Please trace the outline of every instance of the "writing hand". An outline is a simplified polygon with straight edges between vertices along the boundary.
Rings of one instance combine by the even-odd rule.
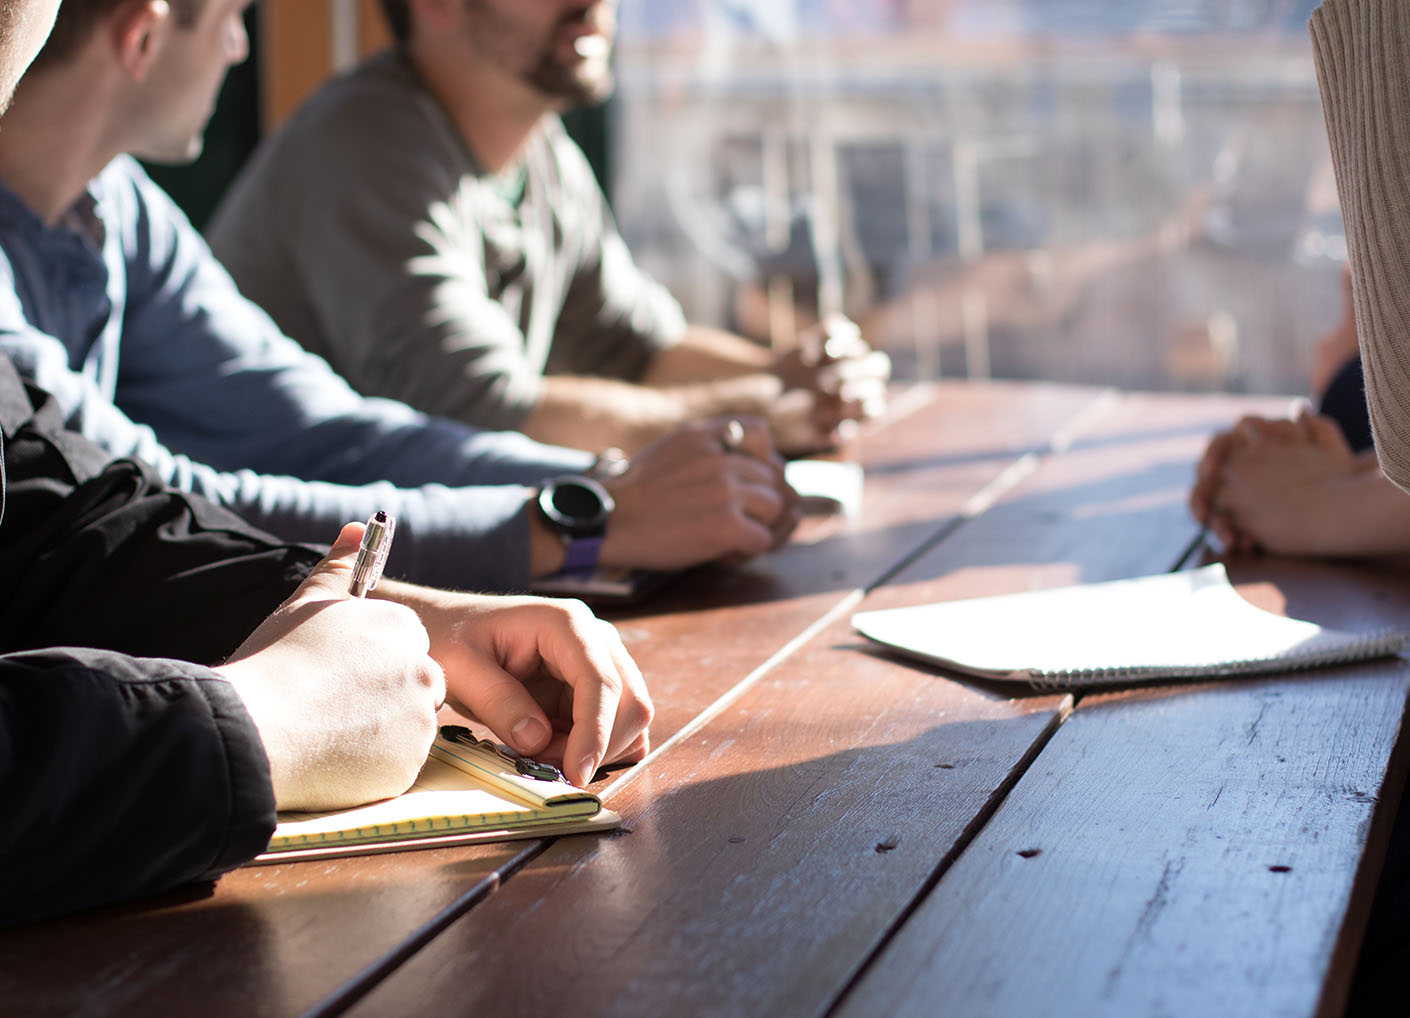
[[[265,746],[278,809],[326,809],[352,805],[399,794],[409,787],[424,762],[435,733],[435,711],[445,697],[445,678],[439,665],[429,656],[427,631],[410,609],[387,601],[352,598],[348,593],[349,579],[364,525],[345,525],[331,551],[302,584],[216,671],[228,679],[240,694]]]

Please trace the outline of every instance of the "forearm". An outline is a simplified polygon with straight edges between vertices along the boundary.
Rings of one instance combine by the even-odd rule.
[[[364,520],[380,509],[398,518],[398,531],[387,566],[388,575],[431,586],[504,592],[525,590],[530,576],[531,551],[525,514],[534,489],[523,485],[450,487],[439,484],[403,489],[387,483],[354,486],[332,485],[275,477],[244,475],[218,498],[254,524],[292,541],[328,544],[346,522]]]
[[[544,377],[537,403],[522,424],[523,433],[540,442],[598,452],[611,446],[633,451],[657,436],[676,427],[686,419],[686,407],[676,395],[633,383],[608,378],[556,375]]]
[[[1410,555],[1410,495],[1394,485],[1377,469],[1360,472],[1344,481],[1336,501],[1340,507],[1323,531],[1326,544],[1319,552],[1326,555],[1374,558]]]
[[[653,386],[671,386],[738,377],[746,374],[771,373],[775,357],[768,349],[745,338],[723,330],[693,324],[687,326],[680,342],[660,352],[653,358],[641,380],[642,384]]]
[[[1405,201],[1410,185],[1410,8],[1398,0],[1329,0],[1313,14],[1311,29],[1331,150],[1347,234],[1355,296],[1356,318],[1376,447],[1386,475],[1399,487],[1410,489],[1410,321],[1410,224]]]
[[[102,452],[61,427],[53,404],[44,404],[31,420],[8,432],[5,442],[6,501],[0,546],[0,649],[13,650],[63,645],[91,646],[136,654],[208,662],[223,658],[295,587],[319,557],[312,550],[279,541],[205,501],[165,488],[149,470],[130,461],[109,462]]]
[[[206,669],[176,661],[132,658],[93,650],[53,650],[0,657],[0,751],[0,799],[6,803],[6,821],[0,832],[0,923],[20,922],[157,892],[187,882],[211,879],[264,849],[274,825],[274,802],[264,750],[236,692]]]
[[[422,419],[402,409],[401,414],[426,422],[403,434],[349,423],[347,449],[379,443],[388,447],[395,464],[372,468],[358,464],[347,468],[357,477],[383,476],[394,482],[340,484],[248,470],[224,471],[171,452],[146,428],[135,424],[108,402],[96,399],[85,402],[84,431],[94,431],[108,453],[142,458],[162,481],[233,511],[248,522],[286,540],[327,544],[346,521],[364,519],[380,508],[398,516],[404,527],[389,568],[419,583],[504,591],[525,589],[529,575],[528,533],[520,517],[532,484],[556,474],[582,470],[591,458],[579,452],[539,445],[517,434],[468,431],[449,421]],[[486,479],[466,487],[468,478]]]
[[[524,433],[541,442],[566,445],[595,452],[614,446],[630,453],[690,421],[723,414],[764,414],[780,393],[780,383],[770,375],[754,374],[727,379],[658,388],[596,377],[551,376],[544,379],[540,401],[524,424]]]

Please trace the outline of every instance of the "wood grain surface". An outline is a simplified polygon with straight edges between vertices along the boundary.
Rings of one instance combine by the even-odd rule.
[[[359,992],[546,846],[542,841],[421,852],[237,870],[216,885],[0,934],[0,999],[26,1015],[187,1013],[268,1015],[299,1014]],[[852,586],[872,582],[930,536],[975,493],[1089,405],[1098,394],[1089,388],[944,386],[899,395],[892,416],[858,439],[854,453],[877,470],[858,518],[811,520],[795,544],[739,571],[701,569],[667,592],[669,600],[619,620],[629,646],[651,682],[661,711],[653,730],[659,743],[670,737],[848,597]]]
[[[630,832],[593,847],[563,841],[524,868],[508,885],[457,922],[350,1011],[359,1017],[428,1011],[455,989],[468,1011],[499,1014],[654,1015],[666,1001],[686,1014],[825,1015],[965,846],[1064,717],[1064,699],[964,684],[865,650],[846,622],[852,609],[1123,576],[1172,568],[1185,558],[1198,533],[1184,508],[1185,488],[1207,431],[1227,421],[1233,406],[1175,398],[1110,396],[1089,403],[1055,444],[1014,461],[990,502],[965,509],[941,538],[866,598],[854,597],[812,638],[793,649],[720,713],[627,780],[610,801],[627,818]],[[541,958],[533,968],[501,964],[531,949]]]
[[[593,783],[626,818],[624,833],[244,869],[209,887],[0,934],[0,1010],[25,1014],[396,1015],[419,1014],[730,1015],[1011,1014],[1071,999],[1054,1013],[1161,1014],[1210,1009],[1211,985],[1235,987],[1233,1014],[1334,1013],[1377,862],[1378,798],[1398,793],[1405,765],[1397,742],[1410,665],[1380,665],[1300,677],[1067,698],[965,681],[873,651],[849,627],[852,611],[1160,572],[1197,559],[1202,548],[1184,501],[1205,436],[1243,412],[1281,405],[1235,397],[1131,395],[1072,386],[945,383],[900,394],[890,415],[845,451],[868,468],[864,508],[858,517],[807,520],[790,545],[739,569],[697,569],[650,604],[610,614],[648,678],[659,709],[651,758]],[[1230,573],[1256,604],[1329,623],[1407,617],[1410,596],[1384,571],[1283,560],[1233,560]]]
[[[1401,739],[1410,684],[1410,664],[1395,660],[1281,677],[1131,690],[1083,698],[985,829],[854,988],[837,1016],[958,1014],[1018,1018],[1028,1015],[1339,1015],[1383,841],[1404,782],[1406,751]],[[1410,615],[1410,584],[1396,571],[1331,563],[1258,560],[1232,563],[1233,577],[1250,583],[1253,602],[1336,627],[1403,624]]]

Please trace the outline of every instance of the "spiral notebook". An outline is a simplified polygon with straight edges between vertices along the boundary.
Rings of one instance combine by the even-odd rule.
[[[1391,629],[1360,633],[1337,630],[1267,612],[1244,600],[1232,587],[1221,563],[1196,570],[1087,585],[859,613],[852,617],[853,628],[873,641],[946,669],[990,680],[1027,682],[1038,688],[1059,689],[1147,681],[1221,677],[1312,668],[1397,654],[1407,645],[1407,633]]]
[[[259,864],[486,841],[496,841],[606,830],[620,825],[620,816],[604,807],[597,795],[567,783],[556,768],[523,757],[487,739],[478,739],[463,726],[443,726],[414,785],[400,796],[349,809],[314,813],[282,812],[266,852],[255,859]]]

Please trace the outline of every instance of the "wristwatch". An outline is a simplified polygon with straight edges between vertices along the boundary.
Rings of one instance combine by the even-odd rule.
[[[538,496],[538,506],[540,514],[549,527],[560,535],[565,547],[565,557],[561,573],[588,573],[596,568],[608,520],[616,505],[612,496],[598,480],[584,475],[567,475],[554,478],[544,484]]]

